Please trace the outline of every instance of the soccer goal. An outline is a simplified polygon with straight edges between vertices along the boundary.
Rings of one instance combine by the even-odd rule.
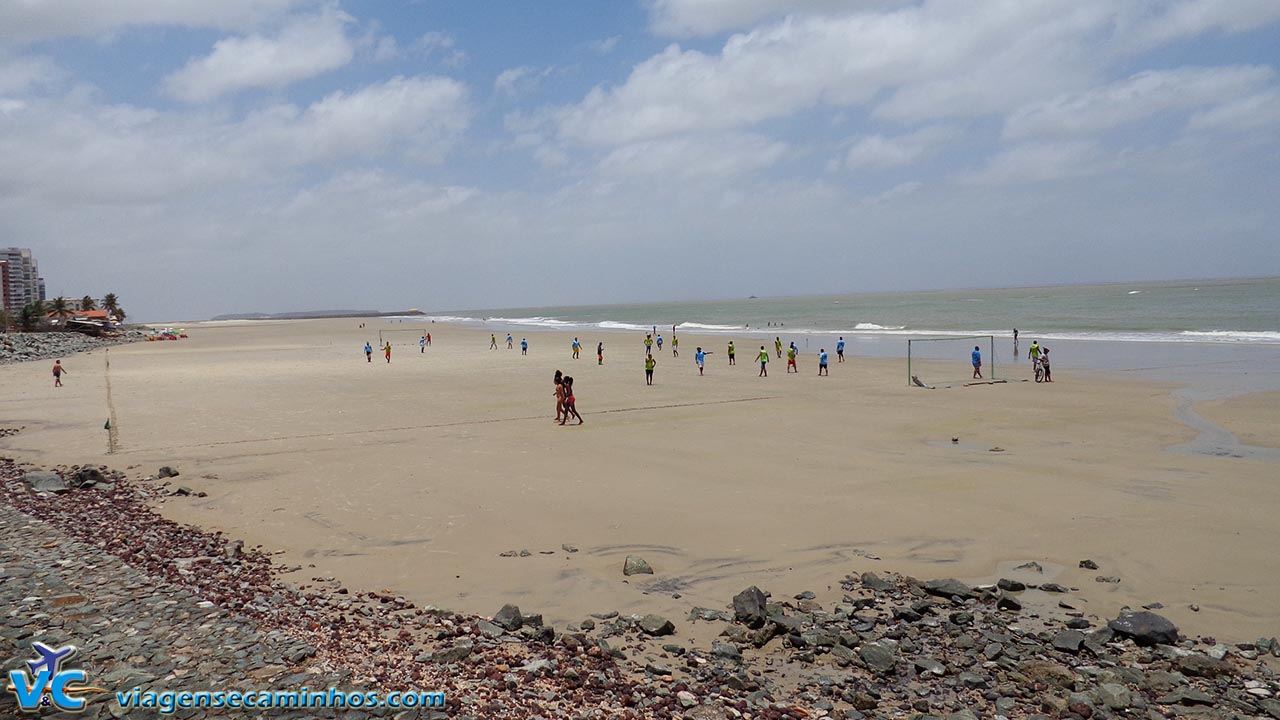
[[[384,347],[387,342],[391,342],[392,346],[410,345],[416,348],[419,344],[419,340],[426,335],[428,330],[416,328],[395,328],[379,330],[379,345]]]
[[[982,383],[1001,382],[996,373],[996,356],[994,348],[994,335],[973,335],[907,339],[907,365],[908,385],[929,388],[954,387]],[[983,379],[973,378],[972,355],[975,347],[980,349]]]

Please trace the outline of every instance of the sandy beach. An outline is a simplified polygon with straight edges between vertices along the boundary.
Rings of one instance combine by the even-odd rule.
[[[208,497],[171,497],[162,514],[285,552],[280,560],[363,587],[391,589],[417,602],[488,615],[510,601],[560,624],[608,610],[685,615],[694,604],[718,608],[749,583],[791,594],[810,589],[824,602],[839,598],[838,577],[869,569],[988,582],[1030,559],[1046,566],[1045,578],[1076,588],[1082,609],[1102,616],[1157,601],[1188,635],[1207,631],[1236,641],[1274,635],[1279,624],[1275,510],[1280,504],[1274,463],[1168,452],[1195,435],[1174,418],[1173,387],[1102,375],[1059,373],[1052,386],[1025,382],[931,391],[905,387],[903,361],[854,358],[817,378],[815,353],[802,354],[798,376],[774,357],[768,379],[758,378],[750,340],[738,340],[738,366],[727,367],[722,337],[681,336],[681,357],[662,351],[653,387],[644,386],[642,337],[624,334],[583,337],[583,359],[570,360],[570,335],[530,332],[530,352],[488,349],[488,330],[432,324],[433,347],[419,354],[416,332],[396,332],[392,363],[366,362],[361,348],[378,330],[410,327],[384,321],[318,320],[191,324],[187,341],[130,345],[68,358],[66,387],[54,389],[46,362],[0,367],[1,424],[25,429],[0,440],[2,452],[33,463],[100,462],[144,476],[167,464],[182,472],[174,481]],[[1280,414],[1273,395],[1202,404],[1204,415],[1251,442],[1274,445]],[[575,377],[582,427],[555,426],[551,376],[558,367]],[[656,574],[624,578],[621,564],[628,553],[646,558]],[[699,343],[715,351],[699,378],[692,353]],[[114,453],[103,425],[110,417],[116,430]],[[605,342],[605,365],[596,366],[593,348]],[[1098,562],[1098,573],[1076,568],[1085,557]]]

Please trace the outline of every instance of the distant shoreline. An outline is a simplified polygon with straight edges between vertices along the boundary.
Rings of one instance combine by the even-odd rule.
[[[365,318],[418,316],[423,316],[427,314],[415,308],[410,310],[385,312],[384,311],[336,310],[275,313],[258,313],[226,314],[213,317],[209,321],[244,320],[272,320],[317,319]]]

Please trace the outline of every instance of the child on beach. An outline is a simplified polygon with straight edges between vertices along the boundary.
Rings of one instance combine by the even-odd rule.
[[[52,369],[52,372],[55,379],[54,387],[62,387],[61,375],[66,372],[65,368],[61,365],[60,360],[55,360],[55,363]]]
[[[765,346],[761,346],[759,356],[760,368],[759,377],[767,377],[767,364],[769,361],[769,357]],[[780,348],[780,340],[778,344]]]
[[[391,361],[392,348],[391,344],[388,340],[385,345],[384,350],[386,361],[389,364]]]
[[[367,357],[367,362],[371,363],[371,358],[373,349],[369,341],[367,341],[364,347],[365,352]]]
[[[821,349],[819,356],[819,368],[818,375],[820,376],[829,375],[828,362],[828,355],[825,349]]]
[[[733,341],[729,341],[727,350],[728,360],[728,364],[732,366],[736,365],[735,356],[735,346]]]
[[[656,364],[656,359],[651,355],[646,355],[645,366],[646,384],[651,386],[653,383],[653,375]]]
[[[584,421],[576,409],[576,399],[573,388],[574,380],[568,375],[563,378],[563,384],[565,397],[564,416],[560,424],[564,425],[571,415],[577,419],[580,426]]]
[[[563,375],[560,370],[556,370],[553,380],[554,386],[554,395],[556,399],[556,422],[562,422],[562,415],[564,411],[564,403],[565,399],[563,383]]]
[[[983,377],[981,371],[981,353],[979,345],[975,347],[971,354],[971,358],[973,367],[973,378],[980,379]]]
[[[836,350],[837,350],[838,362],[844,362],[844,354],[845,342],[842,336],[838,339]]]

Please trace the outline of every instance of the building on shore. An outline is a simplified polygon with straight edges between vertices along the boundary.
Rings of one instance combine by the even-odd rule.
[[[9,312],[16,313],[29,303],[45,300],[44,280],[39,275],[38,264],[29,248],[8,247],[0,249],[0,272],[3,276],[0,285],[3,289],[3,294],[0,298],[0,307]]]

